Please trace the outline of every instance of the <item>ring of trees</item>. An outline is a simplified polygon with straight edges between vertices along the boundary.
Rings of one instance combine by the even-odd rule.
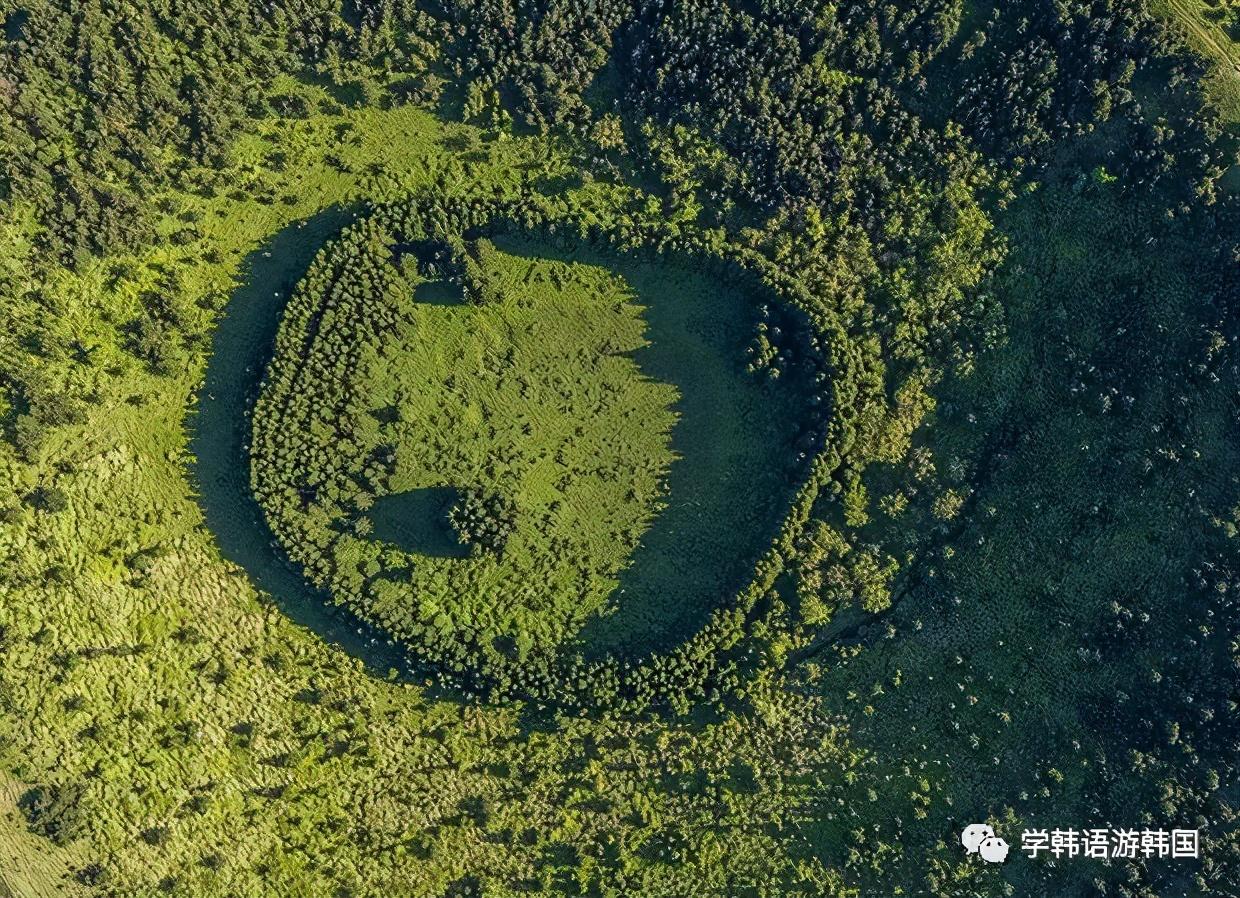
[[[418,665],[450,685],[492,700],[521,700],[568,709],[633,713],[662,705],[683,711],[697,703],[743,693],[746,681],[771,657],[785,609],[775,587],[821,489],[830,481],[852,439],[851,413],[866,364],[826,305],[806,295],[795,280],[746,248],[719,244],[708,234],[687,235],[636,215],[613,217],[621,223],[604,228],[590,209],[528,191],[516,197],[434,196],[376,207],[322,250],[288,302],[252,421],[251,486],[280,547],[316,586],[405,645]],[[807,448],[804,475],[779,533],[754,570],[749,585],[712,613],[705,625],[676,648],[642,657],[589,657],[571,644],[507,659],[487,650],[467,628],[415,619],[409,599],[393,600],[391,580],[382,578],[385,550],[379,541],[361,543],[347,523],[388,490],[395,457],[392,446],[364,447],[348,429],[331,426],[369,401],[350,380],[364,352],[376,350],[398,325],[398,313],[385,299],[399,275],[396,260],[403,248],[418,247],[419,265],[461,282],[466,301],[487,302],[485,278],[471,276],[463,242],[483,236],[532,232],[569,248],[584,242],[614,253],[677,254],[697,264],[755,277],[780,298],[800,324],[796,336],[816,367],[814,407],[799,445]],[[449,514],[460,539],[475,552],[500,551],[511,527],[512,508],[501,498],[467,491]],[[366,557],[357,557],[357,545],[368,545]]]

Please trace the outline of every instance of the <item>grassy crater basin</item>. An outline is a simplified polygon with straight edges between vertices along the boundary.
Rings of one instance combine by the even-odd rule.
[[[775,301],[755,279],[677,260],[614,252],[504,223],[441,220],[411,236],[380,215],[364,220],[325,245],[290,298],[253,417],[250,484],[277,542],[312,583],[428,660],[459,670],[487,671],[573,652],[589,657],[643,655],[682,643],[746,582],[785,514],[799,475],[796,440],[804,435],[804,374],[788,347],[777,369],[752,362],[770,355],[770,344],[754,335],[781,331]]]

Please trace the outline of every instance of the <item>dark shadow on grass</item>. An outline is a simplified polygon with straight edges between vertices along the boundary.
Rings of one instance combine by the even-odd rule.
[[[366,513],[373,525],[373,539],[393,544],[406,552],[439,557],[468,557],[470,548],[459,541],[448,517],[449,510],[459,500],[460,492],[455,487],[445,486],[420,489],[379,497]]]
[[[682,396],[674,408],[680,417],[672,432],[672,447],[677,457],[667,474],[667,505],[644,534],[612,597],[615,613],[589,620],[579,635],[587,656],[613,652],[638,657],[674,647],[702,627],[711,613],[748,584],[757,560],[766,552],[790,508],[795,489],[804,473],[793,445],[807,404],[808,385],[795,375],[770,383],[745,371],[746,352],[760,305],[779,300],[754,278],[738,270],[696,270],[688,262],[611,255],[583,247],[570,251],[524,237],[500,236],[494,242],[506,253],[602,266],[622,276],[633,291],[633,302],[644,307],[648,345],[630,354],[645,376],[676,386]]]
[[[419,283],[414,289],[414,297],[415,301],[432,305],[445,306],[463,305],[465,301],[463,287],[459,284],[455,284],[448,281],[438,280]]]
[[[285,228],[245,261],[245,284],[234,292],[213,334],[213,351],[190,426],[190,448],[195,459],[193,470],[206,526],[212,531],[223,557],[243,568],[257,588],[268,595],[289,618],[362,661],[373,675],[387,677],[392,669],[404,672],[409,669],[403,650],[387,644],[387,635],[333,603],[328,595],[313,588],[273,545],[273,536],[250,489],[248,446],[252,405],[273,350],[274,341],[288,295],[306,271],[317,250],[353,219],[352,211],[333,207],[306,221]]]

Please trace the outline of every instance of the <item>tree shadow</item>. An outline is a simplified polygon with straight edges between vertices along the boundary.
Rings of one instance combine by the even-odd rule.
[[[655,518],[620,575],[609,612],[588,621],[579,633],[583,651],[591,658],[614,652],[631,657],[671,648],[705,625],[711,613],[749,582],[756,562],[768,549],[788,511],[803,470],[794,447],[809,391],[806,379],[792,374],[774,383],[746,371],[746,351],[762,303],[779,304],[777,297],[753,276],[738,269],[711,270],[682,261],[623,256],[582,246],[565,249],[530,236],[504,235],[494,237],[497,247],[512,255],[602,266],[622,277],[633,292],[632,302],[644,308],[647,345],[629,354],[645,376],[677,387],[681,397],[674,407],[679,417],[671,435],[676,458],[667,474],[666,506]]]
[[[257,588],[269,596],[289,618],[362,661],[371,674],[387,678],[393,670],[407,674],[410,669],[405,652],[389,643],[389,636],[333,602],[327,593],[314,589],[274,546],[274,537],[250,488],[249,440],[251,411],[274,348],[275,339],[287,298],[323,244],[337,235],[355,216],[354,210],[335,207],[287,227],[245,260],[246,281],[232,295],[213,332],[213,349],[189,429],[194,478],[205,523],[226,559],[244,569]]]
[[[425,281],[416,285],[414,289],[414,298],[416,302],[439,306],[457,306],[465,304],[463,287],[459,284],[444,280],[437,280],[433,281]]]
[[[366,514],[373,524],[373,539],[394,544],[404,552],[437,557],[467,557],[470,553],[469,547],[461,543],[452,527],[448,517],[449,510],[459,499],[460,491],[452,486],[422,488],[378,497]]]

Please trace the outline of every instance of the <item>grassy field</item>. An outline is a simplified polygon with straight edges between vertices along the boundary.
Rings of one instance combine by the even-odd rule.
[[[82,851],[71,848],[59,847],[28,831],[26,820],[19,808],[19,803],[26,790],[24,785],[6,777],[0,780],[0,898],[73,898],[86,894],[73,875],[83,862]]]
[[[94,890],[134,896],[467,895],[489,890],[567,895],[744,891],[789,876],[830,894],[832,876],[791,860],[781,819],[810,798],[805,765],[855,765],[842,737],[816,726],[816,699],[753,694],[749,708],[728,722],[555,720],[532,726],[521,707],[462,704],[411,681],[389,682],[386,663],[347,641],[347,623],[322,617],[320,596],[306,593],[254,525],[254,508],[235,487],[247,474],[235,453],[245,431],[246,368],[258,362],[276,291],[285,291],[329,231],[324,211],[429,186],[441,177],[501,186],[560,177],[565,163],[553,144],[536,140],[486,141],[474,130],[405,109],[348,111],[266,122],[240,142],[222,188],[156,197],[167,209],[160,232],[184,235],[144,251],[56,274],[50,325],[81,341],[93,364],[67,367],[66,384],[91,399],[84,422],[56,430],[32,463],[0,450],[7,518],[0,530],[0,556],[7,574],[0,611],[0,761],[22,781],[64,794],[75,837],[65,857],[13,820],[0,841],[20,860],[3,868],[10,887],[20,871],[70,871]],[[180,365],[160,376],[125,350],[125,326],[161,288],[183,300],[188,321]],[[653,344],[634,358],[614,357],[612,366],[652,365],[634,395],[656,395],[655,411],[676,399]],[[659,314],[682,320],[652,271],[629,282],[649,303],[647,334],[660,334]],[[0,234],[8,267],[26,271],[28,220],[16,209]],[[683,453],[686,473],[693,446],[677,446],[677,427],[717,434],[710,416],[695,424],[691,405],[659,454]],[[609,286],[613,310],[632,341],[641,334],[637,303]],[[64,492],[66,506],[49,512],[24,500],[40,486]],[[241,343],[211,368],[212,337]],[[447,319],[461,310],[428,305],[418,310]],[[565,272],[564,261],[514,262]],[[616,276],[587,269],[596,283],[614,285]]]
[[[750,370],[753,336],[778,299],[750,276],[713,274],[682,264],[597,252],[567,241],[504,230],[486,237],[407,240],[367,219],[326,247],[294,292],[255,414],[253,486],[277,538],[314,583],[430,660],[466,645],[478,669],[581,648],[595,656],[615,651],[637,658],[685,640],[751,579],[757,559],[769,550],[799,478],[793,439],[799,434],[796,401],[806,396],[799,364],[784,379]],[[467,495],[497,504],[486,526],[502,527],[503,539],[463,551],[453,538]],[[335,456],[338,474],[312,475],[325,452]],[[559,202],[590,203],[588,193],[561,194]],[[437,216],[430,197],[414,201],[432,220]],[[605,200],[591,214],[615,214]]]
[[[1229,0],[1152,0],[1151,7],[1154,12],[1173,24],[1183,35],[1191,48],[1212,63],[1212,71],[1205,84],[1206,91],[1224,120],[1233,124],[1240,122],[1240,46],[1237,42],[1236,21],[1240,10]]]

